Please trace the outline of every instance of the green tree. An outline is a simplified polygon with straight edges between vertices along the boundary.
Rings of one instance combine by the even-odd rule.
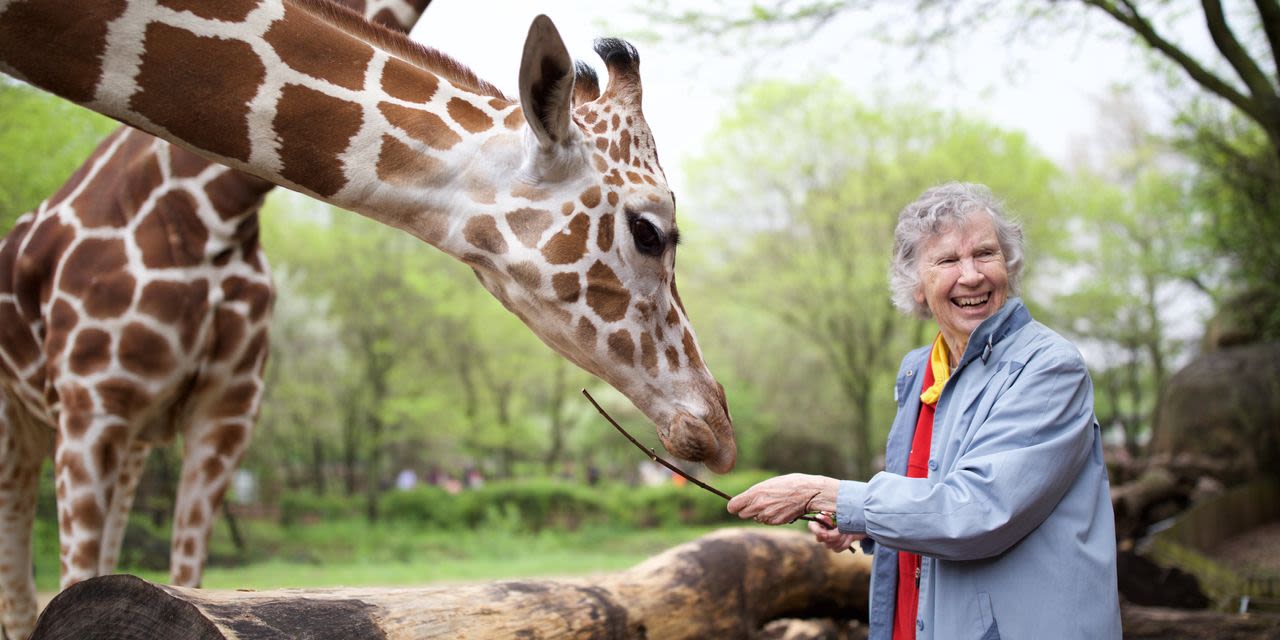
[[[266,487],[308,488],[319,496],[330,489],[330,478],[326,472],[338,459],[341,407],[335,390],[342,387],[349,357],[338,336],[338,327],[330,316],[329,299],[309,296],[300,291],[299,277],[288,264],[275,264],[273,275],[277,290],[270,333],[271,351],[268,362],[263,407],[258,430],[245,464],[259,471]]]
[[[1280,1],[1266,0],[1226,5],[1220,0],[1204,0],[1198,3],[1160,2],[1141,3],[1134,0],[1083,0],[999,3],[988,0],[888,2],[884,0],[763,0],[751,3],[715,2],[707,9],[678,7],[669,0],[657,0],[637,9],[654,23],[677,27],[677,37],[693,37],[711,43],[742,43],[769,40],[781,46],[799,43],[848,15],[859,20],[840,23],[862,25],[861,35],[909,47],[926,55],[944,44],[961,43],[979,27],[998,21],[1008,26],[1008,39],[1038,46],[1048,38],[1059,38],[1070,32],[1094,32],[1094,18],[1100,18],[1145,50],[1172,87],[1179,90],[1178,146],[1195,164],[1195,205],[1212,214],[1214,224],[1206,228],[1221,254],[1232,257],[1236,289],[1250,291],[1254,308],[1262,309],[1257,337],[1280,338],[1280,188],[1280,65]],[[1203,29],[1209,33],[1213,49],[1200,52],[1185,34]]]
[[[569,431],[581,419],[565,406],[588,376],[564,364],[477,282],[470,268],[417,240],[349,213],[309,205],[292,195],[273,199],[263,218],[263,236],[280,283],[273,333],[273,357],[269,367],[269,406],[264,413],[264,431],[279,430],[273,445],[284,447],[298,464],[287,481],[323,490],[327,480],[315,467],[338,467],[345,493],[365,496],[368,515],[376,518],[376,497],[400,468],[437,467],[457,474],[466,466],[483,466],[502,476],[514,475],[519,464],[533,463],[548,469],[573,453]]]
[[[339,448],[345,491],[350,495],[364,491],[367,517],[376,520],[378,488],[391,481],[387,461],[391,443],[411,418],[396,400],[419,390],[418,375],[433,358],[430,342],[410,339],[432,307],[410,284],[405,276],[425,270],[424,259],[431,250],[401,234],[345,212],[329,212],[320,224],[306,224],[294,219],[285,237],[273,239],[272,251],[280,264],[296,275],[297,292],[323,303],[315,307],[326,310],[334,343],[315,348],[340,352],[342,368],[331,387],[340,421]]]
[[[1067,197],[1072,216],[1069,249],[1055,265],[1068,287],[1049,304],[1055,324],[1087,346],[1097,391],[1099,420],[1122,430],[1129,453],[1138,455],[1141,436],[1151,436],[1156,405],[1175,360],[1188,352],[1195,339],[1177,325],[1202,324],[1205,311],[1219,298],[1225,272],[1223,261],[1213,257],[1204,240],[1205,215],[1193,204],[1192,177],[1166,141],[1152,134],[1144,109],[1126,92],[1118,90],[1098,103],[1099,125],[1087,153],[1079,153]]]
[[[703,186],[694,208],[718,214],[715,223],[728,247],[718,291],[734,291],[733,314],[761,313],[743,333],[764,332],[753,336],[734,335],[735,344],[765,344],[782,348],[771,357],[750,346],[746,356],[774,363],[750,365],[756,388],[780,391],[762,403],[790,429],[808,423],[828,435],[838,428],[855,476],[869,474],[894,407],[888,390],[904,349],[929,339],[925,324],[905,318],[891,307],[886,276],[897,212],[929,186],[950,180],[983,181],[1008,200],[1014,211],[1025,211],[1028,231],[1039,247],[1050,247],[1055,227],[1054,166],[1031,148],[1024,137],[978,121],[900,102],[869,107],[832,79],[810,83],[764,82],[748,88],[708,141],[706,154],[688,167],[692,181]],[[724,333],[725,318],[710,322]]]

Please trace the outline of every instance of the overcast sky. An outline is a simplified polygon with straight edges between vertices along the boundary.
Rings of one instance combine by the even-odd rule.
[[[1132,87],[1156,131],[1166,127],[1172,112],[1161,80],[1153,74],[1143,54],[1103,16],[1090,14],[1085,28],[1010,44],[1007,24],[993,24],[963,40],[947,52],[919,61],[910,53],[863,36],[877,16],[847,15],[801,45],[753,57],[729,58],[701,47],[665,40],[661,44],[633,39],[641,54],[645,114],[653,130],[669,183],[678,194],[689,191],[682,168],[684,158],[698,153],[700,144],[734,100],[735,90],[747,76],[804,80],[828,73],[841,79],[852,92],[874,102],[876,96],[917,101],[941,111],[959,111],[1025,134],[1050,158],[1065,165],[1078,147],[1097,137],[1098,102],[1114,84]],[[591,62],[605,79],[603,66],[590,48],[595,37],[616,35],[633,23],[619,7],[636,6],[626,1],[574,0],[435,0],[412,35],[414,39],[447,52],[513,97],[517,95],[519,59],[528,27],[535,14],[546,13],[555,23],[573,57]],[[1212,46],[1202,26],[1184,19],[1177,31],[1177,40],[1202,53]],[[1186,337],[1197,335],[1207,308],[1203,303],[1170,333]],[[910,13],[900,13],[896,20],[913,20]],[[649,25],[636,25],[631,30],[637,33]]]
[[[979,31],[944,55],[935,55],[921,63],[908,53],[862,36],[871,16],[851,14],[802,45],[790,47],[778,55],[732,59],[705,49],[668,40],[659,44],[635,40],[641,54],[646,116],[652,126],[669,180],[677,192],[684,190],[681,162],[698,147],[733,99],[734,89],[747,74],[802,80],[826,73],[840,78],[858,95],[917,99],[934,108],[960,111],[1027,134],[1038,147],[1056,161],[1066,161],[1073,144],[1094,132],[1097,110],[1094,103],[1114,84],[1137,85],[1155,121],[1167,120],[1168,112],[1142,57],[1099,16],[1083,34],[1045,38],[1043,44],[1010,46],[1002,26]],[[521,51],[528,27],[535,14],[545,13],[555,22],[572,56],[591,62],[604,77],[603,67],[590,48],[595,37],[617,35],[635,20],[619,7],[632,6],[623,1],[577,0],[435,0],[412,35],[414,39],[450,54],[514,97]]]

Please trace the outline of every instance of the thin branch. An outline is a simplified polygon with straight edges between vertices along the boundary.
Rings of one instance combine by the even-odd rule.
[[[700,487],[726,500],[732,500],[731,496],[689,475],[674,465],[657,455],[654,450],[645,446],[641,443],[615,421],[589,393],[586,389],[582,389],[582,393],[609,423],[635,446],[643,451],[653,461],[658,463]]]
[[[658,463],[701,488],[714,494],[728,501],[733,498],[729,495],[689,475],[671,463],[656,454],[654,450],[645,446],[636,439],[605,411],[601,405],[594,399],[586,389],[581,389],[582,393],[605,419],[620,433],[635,446],[641,450],[653,461]],[[826,527],[827,523],[820,519],[807,515],[801,515],[795,520],[803,520],[817,522]]]

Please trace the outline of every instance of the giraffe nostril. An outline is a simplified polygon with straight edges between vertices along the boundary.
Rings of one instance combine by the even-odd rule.
[[[685,412],[681,412],[676,415],[668,428],[658,427],[658,433],[663,445],[670,453],[682,459],[702,463],[716,473],[724,473],[732,469],[736,461],[736,446],[731,435],[726,439],[719,438],[713,428],[704,420]]]

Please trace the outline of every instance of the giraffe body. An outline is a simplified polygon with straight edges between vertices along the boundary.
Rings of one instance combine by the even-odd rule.
[[[123,127],[110,135],[57,193],[19,220],[0,244],[0,538],[0,628],[11,638],[27,637],[36,615],[30,552],[38,470],[44,458],[55,457],[62,552],[62,586],[114,570],[133,498],[149,449],[183,435],[183,466],[173,525],[170,581],[182,586],[199,586],[212,522],[231,475],[247,447],[258,413],[267,348],[268,315],[273,292],[268,265],[258,242],[258,207],[274,184],[234,170],[133,128]],[[371,21],[408,32],[429,0],[350,0]]]
[[[663,445],[675,455],[725,472],[735,464],[736,448],[723,390],[708,371],[675,287],[676,204],[662,173],[652,136],[642,114],[638,55],[629,44],[611,39],[596,44],[610,75],[604,90],[573,64],[551,21],[541,16],[532,23],[519,70],[520,101],[512,100],[447,57],[334,9],[320,0],[230,0],[192,5],[182,0],[120,0],[79,8],[78,20],[63,19],[59,0],[0,0],[0,70],[272,183],[281,184],[405,231],[472,266],[481,283],[550,347],[619,390],[654,422]],[[61,452],[72,435],[103,451],[79,467],[71,456],[55,464],[60,490],[71,501],[63,532],[72,575],[100,552],[80,532],[97,521],[82,522],[76,496],[102,484],[103,469],[129,466],[129,452],[101,437],[108,427],[94,424],[82,431],[65,397],[55,394],[49,402]],[[106,492],[88,491],[100,506],[108,503]]]

